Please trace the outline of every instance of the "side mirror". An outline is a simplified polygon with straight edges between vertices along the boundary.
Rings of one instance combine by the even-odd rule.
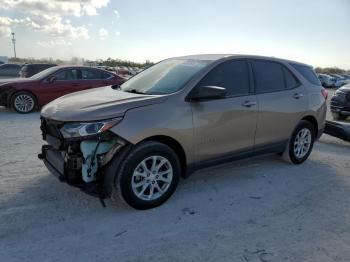
[[[49,82],[47,83],[52,83],[57,79],[56,76],[52,76],[48,77],[47,81]]]
[[[226,88],[215,86],[196,86],[190,93],[188,97],[188,100],[191,101],[197,101],[204,100],[217,99],[224,98],[226,95]]]

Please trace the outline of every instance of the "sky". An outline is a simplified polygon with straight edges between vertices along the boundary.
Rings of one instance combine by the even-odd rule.
[[[13,51],[10,33],[14,31],[16,39],[17,57],[45,58],[50,57],[68,60],[73,57],[95,60],[96,59],[117,58],[143,62],[147,59],[156,62],[169,57],[193,54],[214,53],[265,55],[295,60],[317,66],[336,66],[350,70],[350,0],[214,0],[91,0],[0,0],[0,55],[13,56]]]

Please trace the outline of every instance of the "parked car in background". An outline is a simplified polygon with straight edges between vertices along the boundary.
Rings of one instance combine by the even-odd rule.
[[[19,77],[19,73],[21,69],[22,66],[18,64],[14,64],[7,63],[0,65],[0,77],[1,79],[6,78],[12,78]]]
[[[114,69],[116,69],[116,73],[119,75],[127,77],[129,77],[130,73],[129,75],[129,71],[127,67],[122,66],[118,66]]]
[[[344,120],[350,116],[350,84],[348,84],[338,89],[335,93],[331,99],[331,104],[330,108],[332,113],[335,120]]]
[[[19,76],[22,78],[27,78],[32,76],[48,68],[53,67],[58,65],[56,64],[26,64],[24,65],[23,65],[20,71]]]
[[[318,74],[318,77],[323,87],[329,88],[334,87],[335,81],[336,80],[332,77],[326,74]]]
[[[119,85],[126,81],[125,79],[110,72],[94,68],[73,66],[57,66],[55,67],[51,67],[29,78],[19,78],[11,80],[6,80],[0,81],[0,106],[4,106],[12,108],[20,113],[28,113],[36,109],[61,96],[74,92],[98,87],[114,85]]]
[[[345,85],[350,84],[350,79],[344,78],[343,79],[339,79],[335,82],[334,86],[335,88],[339,88]]]
[[[0,64],[3,64],[8,63],[8,59],[9,60],[7,56],[0,56]]]
[[[327,92],[321,85],[312,67],[296,62],[273,58],[255,56],[223,55],[199,55],[168,59],[156,64],[127,81],[117,90],[106,88],[84,91],[62,97],[45,106],[41,112],[41,129],[47,144],[42,147],[42,152],[39,156],[51,172],[63,181],[91,192],[102,192],[102,196],[120,197],[134,208],[141,209],[153,208],[162,204],[173,194],[181,176],[185,177],[195,170],[237,159],[268,153],[277,153],[283,155],[284,159],[293,164],[300,164],[307,160],[312,150],[314,142],[321,136],[325,125]]]

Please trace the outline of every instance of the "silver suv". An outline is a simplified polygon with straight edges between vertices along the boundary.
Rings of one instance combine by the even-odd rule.
[[[47,142],[39,156],[51,172],[61,180],[101,197],[119,197],[133,207],[139,209],[148,209],[161,205],[173,194],[181,177],[186,177],[197,169],[260,154],[277,153],[292,164],[301,164],[309,157],[315,140],[321,136],[325,124],[327,92],[322,87],[312,67],[297,62],[265,57],[238,55],[198,55],[167,59],[147,69],[120,86],[111,86],[79,92],[61,97],[42,108],[41,116],[43,137]]]

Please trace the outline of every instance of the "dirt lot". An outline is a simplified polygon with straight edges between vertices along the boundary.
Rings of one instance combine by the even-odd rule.
[[[159,208],[147,211],[139,211],[107,201],[107,208],[102,208],[98,200],[57,181],[36,157],[42,144],[39,128],[39,114],[20,115],[0,107],[0,261],[122,261],[252,261],[296,261],[349,261],[350,255],[350,145],[325,134],[317,144],[308,162],[300,166],[293,166],[285,163],[277,156],[266,156],[242,161],[198,172],[186,180],[182,180],[176,193],[168,202]]]

